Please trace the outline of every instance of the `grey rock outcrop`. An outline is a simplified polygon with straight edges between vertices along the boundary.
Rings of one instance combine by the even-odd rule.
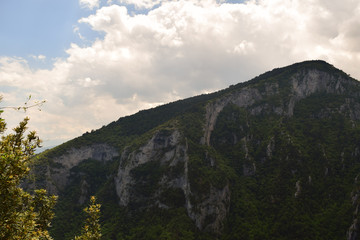
[[[207,145],[210,145],[210,137],[211,133],[214,129],[218,115],[223,110],[225,106],[231,103],[236,105],[240,107],[246,107],[261,99],[262,97],[258,89],[252,88],[243,88],[241,90],[226,96],[222,97],[206,106],[206,121],[204,131],[204,136],[200,143]]]
[[[158,132],[144,145],[137,150],[129,153],[127,149],[125,149],[121,156],[119,169],[115,179],[116,192],[119,198],[119,204],[123,206],[127,206],[131,200],[136,200],[132,194],[134,183],[135,185],[135,180],[131,173],[133,169],[152,161],[158,161],[160,165],[165,164],[169,166],[174,166],[181,162],[185,162],[186,155],[185,154],[186,149],[185,146],[179,144],[180,138],[180,134],[177,130],[168,135],[162,132]],[[184,176],[171,180],[175,184],[171,187],[179,187],[184,185]],[[169,181],[162,180],[166,183],[169,183]]]
[[[210,187],[210,194],[206,199],[196,206],[197,210],[196,212],[188,208],[188,213],[191,218],[195,221],[196,225],[199,229],[217,234],[221,233],[223,229],[225,219],[228,213],[230,202],[230,190],[228,184],[222,189],[217,189],[213,187]]]
[[[88,146],[83,146],[79,148],[73,148],[69,149],[66,153],[57,157],[51,159],[52,163],[47,165],[45,169],[41,170],[42,173],[37,173],[45,176],[46,181],[42,182],[36,182],[36,188],[45,188],[49,193],[57,195],[66,188],[69,182],[70,170],[77,165],[83,161],[88,159],[92,159],[103,162],[108,161],[119,155],[118,151],[113,147],[106,144],[95,144]],[[35,185],[30,183],[25,183],[29,189],[34,189]]]
[[[148,197],[152,200],[148,202],[149,206],[141,206],[144,207],[155,206],[168,209],[167,202],[163,202],[160,196],[168,189],[177,189],[182,191],[184,198],[183,205],[186,209],[189,217],[194,220],[195,224],[199,229],[217,233],[221,231],[227,213],[230,200],[230,191],[228,185],[221,189],[210,187],[209,194],[202,199],[202,201],[196,203],[192,202],[192,193],[189,175],[189,165],[188,146],[178,130],[174,130],[172,133],[165,133],[160,131],[154,134],[151,139],[137,150],[129,152],[126,148],[122,154],[118,171],[115,180],[116,191],[119,198],[119,204],[122,206],[127,206],[131,203],[142,202],[141,195],[136,193],[136,184],[140,181],[131,173],[145,164],[152,162],[158,162],[158,166],[165,169],[161,174],[156,183],[157,187],[152,194]],[[176,174],[170,174],[172,168],[176,168],[181,165],[181,170]]]
[[[358,239],[359,229],[359,220],[358,222],[360,211],[359,213],[360,203],[360,184],[358,181],[358,179],[359,175],[357,175],[354,182],[355,186],[351,194],[351,198],[352,204],[354,208],[353,217],[353,221],[347,232],[347,240],[354,240]]]
[[[261,101],[268,98],[276,95],[280,96],[279,85],[277,82],[270,82],[266,83],[264,88],[260,90],[256,87],[245,87],[217,99],[206,106],[206,120],[204,128],[204,135],[200,142],[205,145],[210,145],[211,134],[215,126],[217,118],[222,110],[229,104],[234,104],[239,107],[243,107],[249,109],[250,113],[254,115],[258,115],[265,111],[270,111],[279,115],[283,115],[292,116],[296,103],[305,98],[315,93],[342,94],[346,88],[345,84],[351,84],[348,80],[343,77],[334,75],[315,69],[310,70],[306,70],[295,73],[290,79],[290,91],[289,100],[282,99],[283,102],[279,105],[275,105],[271,106],[267,103],[261,103]],[[348,103],[347,105],[342,106],[343,110],[355,109],[349,113],[354,120],[360,120],[360,106],[350,107]],[[356,97],[359,93],[355,93]],[[351,100],[347,100],[347,102],[351,102]]]

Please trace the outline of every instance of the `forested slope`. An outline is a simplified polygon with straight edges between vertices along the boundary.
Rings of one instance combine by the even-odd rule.
[[[23,185],[29,188],[46,187],[49,191],[60,195],[51,232],[55,239],[68,239],[81,223],[81,218],[74,218],[79,214],[91,195],[95,194],[102,205],[102,228],[104,239],[345,239],[356,239],[357,229],[360,158],[360,84],[343,72],[323,61],[307,61],[267,72],[247,82],[238,84],[218,92],[182,100],[127,116],[39,155],[34,166],[33,177]]]

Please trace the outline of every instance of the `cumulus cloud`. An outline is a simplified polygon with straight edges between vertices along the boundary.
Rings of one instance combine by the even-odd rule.
[[[31,58],[35,59],[33,60],[38,60],[42,61],[46,59],[46,56],[42,55],[40,55],[34,56],[36,55],[31,55]]]
[[[159,0],[120,0],[117,2],[125,4],[132,4],[136,6],[138,8],[143,8],[150,9],[159,4],[162,2],[166,2],[165,1]]]
[[[91,45],[85,46],[74,44],[67,50],[68,58],[57,60],[51,69],[31,69],[25,59],[4,57],[0,58],[0,85],[10,87],[3,95],[15,90],[17,96],[30,92],[47,101],[46,108],[42,113],[45,117],[34,117],[39,126],[46,126],[46,137],[51,139],[56,137],[57,131],[61,130],[63,139],[74,137],[90,129],[99,127],[125,115],[156,105],[206,92],[214,91],[236,83],[248,80],[263,72],[274,68],[309,59],[323,59],[360,79],[360,47],[360,2],[351,0],[338,1],[314,0],[251,0],[241,4],[231,4],[213,0],[152,1],[120,0],[117,3],[132,4],[139,8],[151,9],[145,14],[129,13],[127,7],[113,4],[99,9],[94,14],[79,20],[80,23],[87,24],[95,31],[104,32],[104,38],[95,40]],[[90,7],[98,6],[98,1],[80,1],[84,4],[88,3]],[[50,119],[46,124],[44,119]]]
[[[100,0],[79,0],[79,2],[81,6],[86,8],[93,9],[96,7],[97,9],[99,6]]]

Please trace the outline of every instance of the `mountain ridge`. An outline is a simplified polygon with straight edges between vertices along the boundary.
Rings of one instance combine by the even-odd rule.
[[[314,68],[321,70],[330,71],[334,72],[339,75],[346,77],[349,77],[349,75],[322,60],[311,60],[293,64],[280,68],[276,68],[270,71],[268,71],[248,81],[243,82],[233,85],[229,86],[229,87],[212,93],[204,94],[184,99],[179,100],[162,105],[152,108],[143,110],[131,115],[119,118],[119,119],[108,124],[106,127],[110,128],[122,124],[127,125],[130,118],[131,122],[140,122],[147,118],[154,118],[153,115],[162,115],[162,112],[166,112],[166,115],[173,117],[187,110],[198,103],[201,103],[228,93],[237,89],[245,87],[251,84],[256,84],[263,80],[267,81],[271,78],[279,74],[284,74],[283,70],[292,71],[296,71],[299,67],[303,68],[307,67]],[[145,131],[141,128],[137,128],[137,133],[142,133],[149,130],[155,126],[146,126],[146,124],[139,124],[140,126],[145,125]],[[174,112],[169,114],[169,108],[176,109]],[[105,126],[103,127],[91,132],[101,131]],[[74,138],[77,139],[84,136],[88,134],[88,132],[81,136]],[[162,123],[169,119],[161,119]],[[135,121],[132,119],[135,115],[136,117]],[[357,82],[358,81],[352,78],[352,80]],[[181,105],[179,106],[171,107],[175,105]],[[188,104],[189,101],[192,104]],[[129,134],[127,131],[125,134]]]
[[[289,239],[300,238],[337,239],[342,238],[357,239],[357,212],[359,192],[355,178],[360,171],[359,151],[360,133],[360,83],[324,61],[317,60],[299,63],[267,72],[247,82],[237,84],[217,92],[177,101],[121,118],[100,129],[77,138],[39,155],[39,160],[34,166],[35,181],[25,183],[28,188],[45,187],[51,192],[60,195],[57,212],[60,216],[55,222],[68,231],[73,231],[73,226],[66,225],[67,214],[82,205],[91,194],[97,194],[104,203],[103,231],[106,239],[155,239],[168,236],[172,239]],[[67,239],[57,227],[52,234],[60,239]],[[324,230],[334,222],[339,229]],[[181,229],[177,228],[174,221],[180,221]],[[157,218],[162,215],[167,216],[165,221]],[[156,219],[151,223],[146,223],[147,219]],[[140,223],[129,221],[136,218]]]

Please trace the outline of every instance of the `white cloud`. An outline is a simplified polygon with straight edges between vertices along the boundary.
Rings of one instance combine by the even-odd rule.
[[[163,1],[160,0],[119,0],[120,3],[127,4],[131,4],[135,5],[138,8],[143,8],[150,9],[159,4]]]
[[[321,0],[256,0],[248,1],[244,4],[218,4],[215,0],[203,1],[192,0],[172,1],[122,1],[127,4],[133,4],[140,8],[152,9],[146,14],[130,14],[124,6],[112,5],[98,9],[96,13],[78,21],[90,25],[94,31],[104,32],[104,38],[96,40],[89,47],[73,44],[66,51],[69,56],[65,59],[58,60],[51,69],[31,69],[25,59],[4,57],[0,59],[0,86],[8,86],[8,90],[1,93],[19,105],[29,92],[40,99],[48,100],[41,114],[33,114],[34,125],[46,139],[53,139],[59,136],[63,139],[74,137],[84,132],[108,123],[120,117],[148,107],[201,93],[213,91],[251,78],[270,69],[309,59],[325,59],[360,80],[360,46],[360,2],[351,0],[345,0],[340,2]],[[99,1],[86,1],[91,6],[96,6]]]
[[[251,52],[254,52],[255,50],[254,44],[252,42],[248,42],[245,40],[243,40],[243,41],[234,47],[233,51],[236,53],[242,54],[246,55]]]
[[[46,56],[42,55],[40,55],[34,56],[36,55],[31,55],[31,58],[35,59],[33,60],[38,60],[42,61],[46,59]]]
[[[100,0],[79,0],[80,5],[83,7],[91,9],[98,8],[99,6]]]
[[[86,39],[80,32],[80,28],[78,26],[74,26],[73,28],[73,32],[76,34],[77,34],[78,37],[82,40],[86,40]]]

